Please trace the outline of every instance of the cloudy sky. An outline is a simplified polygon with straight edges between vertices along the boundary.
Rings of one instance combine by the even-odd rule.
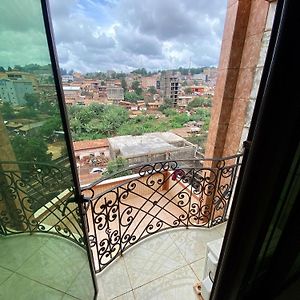
[[[0,0],[0,10],[1,14],[0,19],[0,66],[7,68],[8,66],[12,67],[16,65],[22,65],[34,63],[41,64],[41,65],[50,63],[48,48],[45,34],[42,15],[41,11],[40,2],[36,0],[22,0],[22,2],[18,0]]]
[[[134,69],[143,67],[149,70],[175,68],[180,66],[188,67],[191,60],[191,67],[214,65],[218,64],[227,0],[50,0],[51,11],[59,60],[61,67],[76,70],[83,72],[112,70],[128,72]]]

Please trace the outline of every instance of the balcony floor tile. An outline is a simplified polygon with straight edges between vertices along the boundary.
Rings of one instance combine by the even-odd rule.
[[[205,263],[205,258],[203,258],[201,259],[196,261],[190,264],[191,267],[193,271],[197,277],[200,282],[203,278]]]
[[[153,237],[149,238],[127,252],[124,256],[124,258],[132,287],[136,288],[150,281],[162,276],[179,268],[185,265],[186,263],[183,257],[177,248],[174,242],[170,237],[168,233],[163,233]]]
[[[42,300],[61,300],[65,293],[63,293],[34,281],[17,274],[14,274],[0,286],[0,299],[6,299],[31,300],[35,299]]]
[[[206,243],[212,240],[219,239],[224,231],[225,225],[220,225],[210,229],[204,229],[200,228],[192,229],[180,229],[161,233],[148,238],[134,246],[125,253],[97,276],[99,285],[99,295],[98,300],[109,300],[113,299],[136,300],[167,300],[171,299],[186,300],[194,300],[195,296],[193,288],[194,284],[202,279],[204,270],[206,247]]]
[[[10,277],[13,273],[12,271],[5,269],[0,267],[0,285]]]
[[[175,300],[180,300],[184,299],[189,300],[195,299],[195,295],[193,290],[193,286],[197,280],[195,275],[189,266],[184,266],[184,267],[164,276],[153,281],[141,287],[134,290],[135,300],[166,300],[170,299]]]
[[[112,299],[114,300],[135,300],[133,292],[131,290],[131,292],[124,294],[115,298]]]
[[[98,276],[97,274],[97,279],[99,287],[99,293],[98,300],[106,299],[104,300],[112,299],[116,297],[131,291],[132,289],[129,279],[125,264],[123,257],[120,257],[108,267],[102,271]]]
[[[172,238],[187,262],[187,263],[191,263],[204,257],[206,249],[206,243],[212,240],[218,239],[222,236],[218,231],[210,229],[195,228],[189,229],[178,230],[170,233],[170,237]]]
[[[40,235],[31,236],[29,235],[17,235],[13,236],[5,237],[0,237],[0,253],[9,253],[9,255],[0,255],[0,266],[8,269],[12,271],[16,271],[19,268],[36,252],[41,248],[48,239]],[[20,251],[20,245],[22,245],[22,251]]]

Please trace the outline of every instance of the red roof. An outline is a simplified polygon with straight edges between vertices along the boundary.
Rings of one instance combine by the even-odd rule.
[[[107,139],[98,139],[94,140],[90,140],[78,141],[73,142],[74,150],[76,151],[90,149],[101,148],[105,147],[109,147],[109,144]]]

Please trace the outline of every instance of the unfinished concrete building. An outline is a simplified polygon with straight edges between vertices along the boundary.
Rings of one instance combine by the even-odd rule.
[[[133,136],[129,135],[125,136],[119,136],[108,138],[111,159],[115,159],[118,157],[122,157],[126,159],[130,165],[147,162],[157,161],[169,159],[194,159],[196,152],[196,146],[175,134],[170,132],[158,132],[154,133],[149,133],[139,136]]]
[[[175,72],[171,71],[163,71],[161,75],[160,82],[160,86],[161,96],[165,99],[163,100],[170,98],[173,102],[173,106],[176,107],[177,105],[178,96],[179,90],[179,77]]]

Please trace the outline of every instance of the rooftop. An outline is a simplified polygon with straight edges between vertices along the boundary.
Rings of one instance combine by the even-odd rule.
[[[80,91],[81,88],[78,86],[63,86],[63,90],[66,91]]]
[[[95,140],[91,140],[77,141],[73,142],[74,150],[77,151],[89,149],[100,148],[104,147],[108,147],[109,145],[108,140],[106,139],[97,139]]]
[[[110,146],[114,151],[119,152],[124,158],[128,158],[136,156],[145,155],[170,151],[174,150],[180,146],[185,144],[185,140],[177,135],[171,132],[158,132],[154,133],[149,133],[139,136],[133,136],[129,135],[125,136],[119,136],[108,139]]]

